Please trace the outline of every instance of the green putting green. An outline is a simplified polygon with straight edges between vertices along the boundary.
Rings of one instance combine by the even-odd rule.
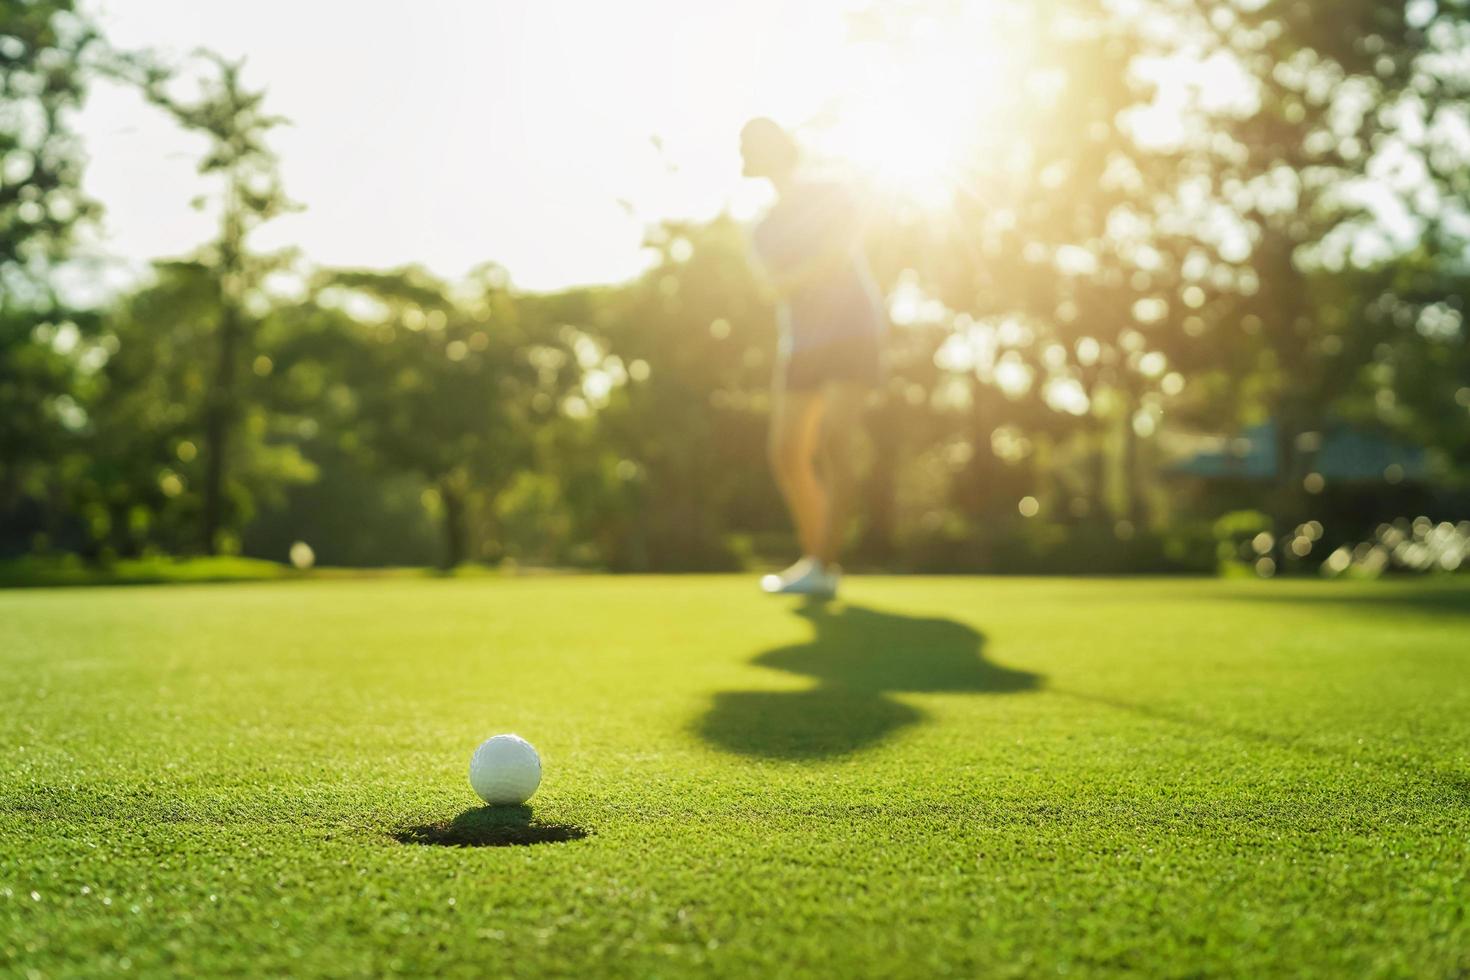
[[[23,976],[179,972],[204,974],[721,975],[1464,975],[1470,967],[1470,590],[1465,580],[1370,583],[853,577],[842,602],[820,608],[760,595],[749,577],[349,580],[2,592],[0,607],[0,973]],[[540,748],[546,775],[528,809],[484,810],[466,784],[467,759],[482,737],[514,730]]]

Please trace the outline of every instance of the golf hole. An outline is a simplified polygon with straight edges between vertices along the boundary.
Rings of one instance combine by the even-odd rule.
[[[401,844],[453,847],[504,847],[567,842],[586,838],[589,831],[576,825],[538,822],[531,819],[531,808],[527,806],[487,807],[467,809],[452,820],[402,828],[391,835]]]

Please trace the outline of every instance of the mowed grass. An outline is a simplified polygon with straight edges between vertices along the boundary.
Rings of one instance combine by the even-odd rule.
[[[0,974],[43,976],[164,973],[677,976],[1189,975],[1464,976],[1470,969],[1470,590],[1464,581],[1366,583],[854,577],[843,602],[820,610],[759,595],[748,577],[534,579],[329,581],[0,592]],[[528,815],[477,811],[464,769],[477,742],[495,732],[518,731],[542,750],[546,777]],[[452,829],[561,837],[530,846],[453,847],[431,843]]]

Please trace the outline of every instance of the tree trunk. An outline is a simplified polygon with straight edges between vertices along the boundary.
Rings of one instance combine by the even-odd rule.
[[[449,571],[460,565],[464,560],[466,534],[465,525],[465,501],[463,492],[448,479],[439,481],[438,489],[443,507],[445,542],[444,570]]]
[[[1089,434],[1092,443],[1090,455],[1092,493],[1091,512],[1088,516],[1090,521],[1097,522],[1105,521],[1111,510],[1108,492],[1108,472],[1109,466],[1108,437],[1112,422],[1107,419],[1098,419],[1094,423]]]
[[[1147,515],[1143,493],[1144,471],[1142,459],[1142,438],[1134,426],[1134,419],[1141,405],[1141,400],[1137,391],[1129,388],[1125,390],[1125,403],[1122,432],[1122,458],[1120,467],[1123,484],[1123,517],[1136,528],[1142,528],[1146,522]]]
[[[863,497],[861,508],[867,521],[858,551],[868,560],[885,564],[892,560],[894,550],[896,481],[895,477],[901,437],[895,418],[895,406],[886,403],[869,412],[867,418],[869,438],[873,451],[873,464],[866,475],[861,492]]]
[[[1306,474],[1304,465],[1306,461],[1299,445],[1300,437],[1310,429],[1301,408],[1291,398],[1278,401],[1276,420],[1275,460],[1277,470],[1275,487],[1268,506],[1276,543],[1278,567],[1291,558],[1287,552],[1288,532],[1304,520],[1308,509],[1303,480]]]
[[[241,329],[241,315],[227,286],[229,271],[221,274],[219,286],[220,315],[218,355],[214,383],[206,399],[204,442],[205,466],[202,517],[202,544],[204,553],[211,556],[217,553],[220,532],[224,522],[224,497],[227,475],[227,457],[235,406],[235,382],[237,351]]]

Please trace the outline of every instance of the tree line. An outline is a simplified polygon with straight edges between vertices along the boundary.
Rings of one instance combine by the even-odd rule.
[[[1240,550],[1239,527],[1276,569],[1309,568],[1396,516],[1462,519],[1470,448],[1470,360],[1463,328],[1470,218],[1470,23],[1465,2],[1049,0],[998,7],[1025,76],[1006,97],[986,153],[957,177],[941,210],[876,188],[868,248],[894,319],[886,384],[873,401],[855,562],[914,570],[1204,569]],[[0,0],[0,554],[72,552],[96,561],[151,554],[249,553],[280,559],[301,539],[327,564],[516,562],[634,570],[735,568],[789,551],[789,531],[763,460],[774,316],[746,262],[745,230],[731,218],[651,226],[649,271],[621,285],[527,294],[492,261],[458,282],[419,269],[333,269],[253,247],[252,232],[293,207],[269,144],[277,119],[232,61],[202,55],[182,74],[145,53],[116,51],[70,0]],[[85,151],[68,124],[91,84],[131,84],[179,126],[201,135],[217,232],[192,255],[158,261],[146,281],[103,305],[78,305],[62,284],[77,232],[98,216],[80,188]],[[862,11],[861,29],[895,39],[947,6],[939,0]],[[1362,467],[1324,473],[1324,452],[1355,438]],[[1226,460],[1222,474],[1189,469],[1203,452]]]

